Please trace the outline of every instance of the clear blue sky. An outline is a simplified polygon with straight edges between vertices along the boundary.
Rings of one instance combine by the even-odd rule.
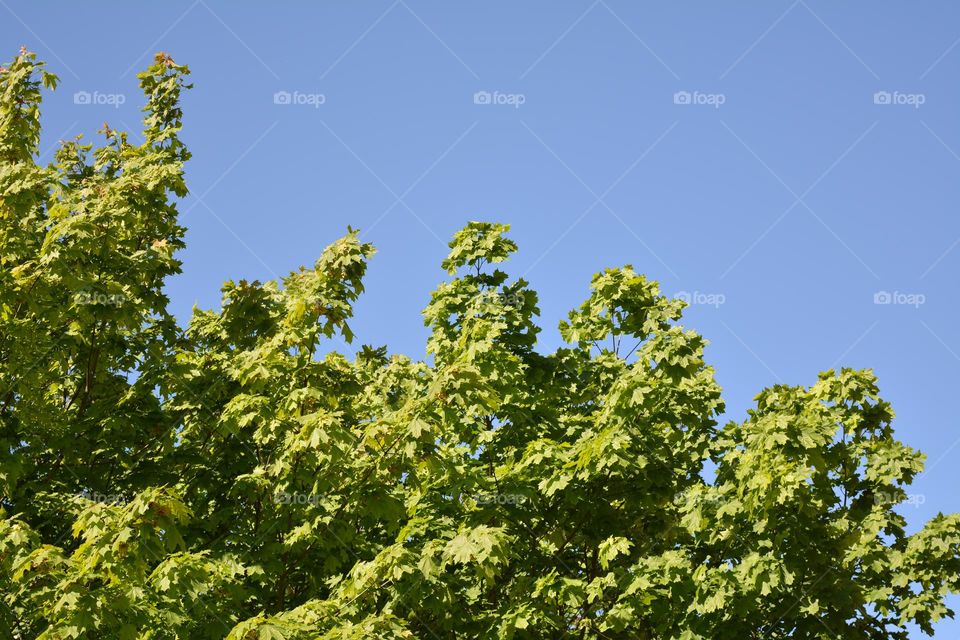
[[[754,394],[771,383],[809,384],[829,366],[873,367],[898,414],[899,437],[929,454],[928,470],[913,486],[923,503],[902,508],[913,528],[939,511],[960,511],[960,421],[956,408],[960,339],[957,277],[960,272],[960,90],[960,6],[950,1],[837,3],[820,0],[737,3],[633,3],[622,0],[455,2],[407,0],[261,4],[225,1],[56,3],[0,0],[0,34],[9,58],[22,43],[39,52],[63,81],[45,105],[46,146],[81,132],[92,137],[104,120],[114,128],[138,130],[140,100],[134,76],[158,49],[191,66],[195,87],[186,99],[185,137],[195,155],[186,172],[193,192],[180,207],[189,230],[183,273],[168,285],[174,311],[185,320],[193,304],[216,306],[224,279],[268,279],[312,261],[351,224],[378,246],[355,324],[359,340],[422,357],[425,334],[420,314],[431,289],[445,277],[439,268],[449,236],[471,218],[509,222],[522,251],[510,265],[541,293],[544,350],[558,345],[556,322],[585,297],[591,273],[627,262],[661,282],[667,293],[689,292],[696,302],[685,321],[710,339],[709,357],[726,392],[729,418],[740,419]],[[943,623],[943,637],[958,637],[960,623]],[[291,104],[275,104],[276,92],[289,92]]]

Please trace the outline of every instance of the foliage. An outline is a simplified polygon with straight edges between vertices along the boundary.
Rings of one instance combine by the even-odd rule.
[[[429,361],[417,361],[366,345],[352,359],[328,350],[331,337],[354,339],[348,323],[373,249],[352,228],[314,263],[277,282],[227,282],[220,310],[197,310],[184,331],[168,313],[163,280],[180,269],[173,253],[184,245],[175,202],[186,194],[179,100],[189,70],[161,53],[139,79],[146,97],[143,144],[104,125],[102,147],[73,140],[61,144],[51,165],[38,165],[40,90],[57,82],[26,50],[0,72],[0,481],[0,631],[5,638],[217,638],[273,640],[300,638],[905,638],[908,622],[931,632],[931,622],[950,614],[943,597],[960,589],[960,517],[939,515],[913,536],[896,510],[924,457],[892,437],[892,413],[870,371],[827,371],[810,387],[779,385],[761,392],[745,421],[718,427],[722,394],[704,357],[705,339],[678,324],[684,304],[662,295],[656,283],[624,266],[594,276],[588,299],[559,326],[567,346],[547,355],[537,352],[537,296],[498,267],[517,249],[504,225],[474,222],[455,235],[442,266],[453,278],[437,287],[426,310]]]

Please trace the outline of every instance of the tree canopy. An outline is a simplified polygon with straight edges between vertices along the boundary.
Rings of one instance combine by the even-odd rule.
[[[657,284],[625,265],[594,275],[587,298],[559,327],[565,346],[547,355],[537,350],[538,295],[501,268],[517,248],[504,224],[471,222],[454,236],[442,267],[450,277],[434,291],[422,316],[430,330],[425,361],[367,344],[349,358],[330,349],[331,338],[354,339],[349,324],[373,250],[353,229],[325,249],[315,264],[271,282],[226,282],[220,309],[197,309],[185,328],[170,314],[163,281],[181,269],[175,254],[184,244],[176,203],[186,195],[180,100],[189,70],[163,53],[138,77],[145,97],[142,143],[104,124],[101,144],[63,141],[49,165],[39,161],[41,95],[57,81],[24,49],[0,73],[0,638],[227,638],[242,640],[385,638],[596,638],[601,639],[906,638],[908,623],[932,633],[932,622],[951,614],[944,596],[960,589],[960,516],[939,514],[912,536],[897,509],[925,456],[893,438],[893,413],[870,370],[825,371],[807,386],[777,385],[762,391],[744,420],[718,424],[725,407],[700,335],[679,325],[685,302],[664,296]]]

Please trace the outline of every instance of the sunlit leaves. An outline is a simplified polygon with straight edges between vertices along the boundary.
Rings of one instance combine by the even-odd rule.
[[[254,640],[413,638],[652,638],[740,640],[744,638],[904,638],[908,622],[928,631],[935,620],[952,614],[943,598],[960,589],[960,518],[941,514],[911,536],[897,506],[914,499],[908,485],[922,471],[924,456],[893,437],[893,414],[870,371],[827,371],[810,387],[779,385],[763,390],[745,420],[717,428],[724,406],[702,336],[678,324],[685,303],[663,296],[657,284],[627,266],[594,275],[587,300],[559,324],[566,345],[549,354],[537,352],[539,301],[524,279],[512,279],[502,266],[517,249],[506,224],[472,222],[455,234],[442,267],[451,277],[433,292],[423,314],[429,333],[425,362],[391,353],[374,339],[349,357],[333,351],[333,339],[355,342],[350,323],[374,249],[351,228],[313,263],[277,281],[225,282],[219,309],[197,309],[183,332],[167,311],[163,280],[178,271],[184,229],[177,224],[176,197],[185,195],[182,94],[188,69],[161,53],[139,78],[146,96],[143,145],[105,124],[102,145],[64,141],[50,166],[37,166],[41,88],[56,82],[27,51],[0,71],[0,477],[0,638],[224,638]]]

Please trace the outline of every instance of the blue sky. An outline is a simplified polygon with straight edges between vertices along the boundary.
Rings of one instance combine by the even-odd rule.
[[[140,104],[135,75],[158,49],[191,66],[195,87],[186,98],[185,138],[195,155],[186,172],[193,193],[181,204],[182,220],[189,227],[183,273],[168,284],[174,311],[185,321],[193,305],[216,306],[224,279],[270,279],[312,261],[351,224],[378,247],[354,326],[359,340],[422,357],[426,333],[419,313],[444,275],[439,267],[448,237],[471,218],[509,222],[521,250],[509,268],[541,293],[543,350],[559,344],[555,323],[586,296],[591,273],[627,263],[694,301],[684,321],[711,340],[708,356],[725,390],[729,419],[740,419],[758,390],[773,383],[811,384],[819,371],[835,366],[872,367],[898,414],[898,437],[929,454],[928,470],[912,487],[920,504],[902,509],[913,529],[938,511],[960,511],[960,418],[948,400],[956,393],[960,348],[956,278],[960,270],[960,90],[960,6],[946,1],[847,3],[807,0],[754,3],[631,3],[623,0],[451,2],[408,0],[257,4],[244,2],[64,3],[0,0],[0,35],[10,58],[22,43],[41,54],[63,83],[44,105],[45,148],[80,132],[91,138],[104,120],[114,128],[138,130]],[[940,624],[944,637],[958,634],[960,623]]]

